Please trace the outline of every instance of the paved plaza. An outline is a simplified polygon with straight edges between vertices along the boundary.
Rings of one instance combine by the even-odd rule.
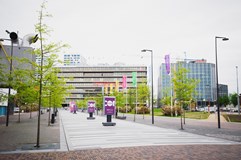
[[[223,159],[240,159],[241,155],[241,144],[239,139],[234,140],[230,140],[226,137],[212,136],[201,134],[188,133],[186,130],[190,130],[187,125],[185,130],[180,130],[175,124],[169,128],[161,123],[159,117],[155,117],[155,125],[150,124],[150,116],[147,116],[143,119],[141,115],[137,116],[135,122],[133,122],[133,115],[126,115],[128,120],[121,120],[113,118],[112,121],[116,123],[116,126],[103,126],[101,122],[106,122],[106,116],[95,116],[95,120],[87,120],[88,114],[80,112],[73,114],[66,110],[59,110],[56,122],[50,126],[47,125],[48,113],[41,115],[41,131],[40,148],[35,148],[36,137],[37,113],[31,119],[24,117],[21,123],[11,122],[7,128],[2,124],[0,130],[1,137],[0,152],[0,160],[11,159],[72,159],[148,159]],[[234,128],[234,138],[237,130],[241,130],[240,124],[234,124],[236,128]],[[193,122],[186,120],[190,127],[199,121]],[[224,124],[224,134],[227,129]],[[171,118],[169,121],[175,120],[175,118]],[[202,122],[199,127],[202,127]],[[209,130],[208,125],[206,130]],[[169,119],[163,119],[165,121]],[[162,127],[157,125],[162,125]]]
[[[85,113],[71,114],[66,111],[61,111],[61,118],[65,133],[69,150],[76,150],[92,148],[108,148],[119,147],[142,146],[165,145],[169,145],[206,144],[237,144],[236,142],[215,138],[194,134],[183,132],[178,130],[170,129],[166,129],[154,126],[145,125],[128,121],[125,121],[117,119],[113,119],[117,126],[109,127],[103,126],[101,122],[106,122],[106,117],[102,116],[96,116],[96,120],[87,120],[88,115]]]

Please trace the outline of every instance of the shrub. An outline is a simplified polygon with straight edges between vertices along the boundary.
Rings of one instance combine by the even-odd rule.
[[[150,113],[150,109],[144,106],[141,106],[137,108],[137,114],[149,114]]]
[[[162,106],[163,114],[166,116],[171,116],[171,106],[164,106],[163,108]],[[172,107],[172,114],[175,115],[175,112],[176,110],[178,117],[181,113],[181,108],[179,107]]]
[[[122,107],[119,107],[119,112],[124,113],[126,113],[126,106]],[[131,111],[131,107],[129,106],[127,106],[127,113]],[[118,107],[116,107],[117,112],[118,111]]]

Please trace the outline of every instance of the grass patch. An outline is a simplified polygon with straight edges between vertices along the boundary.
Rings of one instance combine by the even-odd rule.
[[[161,108],[154,108],[154,116],[163,116],[164,115]]]
[[[237,122],[241,123],[241,116],[239,115],[233,115],[223,114],[223,116],[229,123],[229,121],[232,122]]]
[[[197,119],[207,119],[209,117],[210,113],[206,112],[191,112],[187,111],[189,112],[185,112],[185,116],[186,118]]]

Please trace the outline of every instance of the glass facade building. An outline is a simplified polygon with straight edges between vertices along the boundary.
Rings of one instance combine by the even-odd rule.
[[[181,61],[176,63],[172,63],[171,65],[171,69],[175,71],[179,69],[177,68],[180,66],[187,69],[189,72],[187,73],[187,77],[192,79],[196,79],[200,81],[197,85],[196,90],[197,96],[196,94],[195,99],[199,102],[197,103],[202,103],[203,101],[208,102],[212,102],[216,101],[216,79],[215,64],[210,63],[206,63],[206,60],[201,59],[203,60],[197,60],[186,62],[188,61]],[[162,97],[169,96],[171,95],[171,78],[172,74],[167,74],[166,71],[166,67],[165,63],[163,63],[160,68],[160,74],[158,83],[158,103]],[[173,95],[175,94],[174,92]]]

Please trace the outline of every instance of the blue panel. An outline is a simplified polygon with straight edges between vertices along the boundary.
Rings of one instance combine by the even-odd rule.
[[[6,115],[6,107],[4,106],[0,106],[0,116],[5,115]]]

